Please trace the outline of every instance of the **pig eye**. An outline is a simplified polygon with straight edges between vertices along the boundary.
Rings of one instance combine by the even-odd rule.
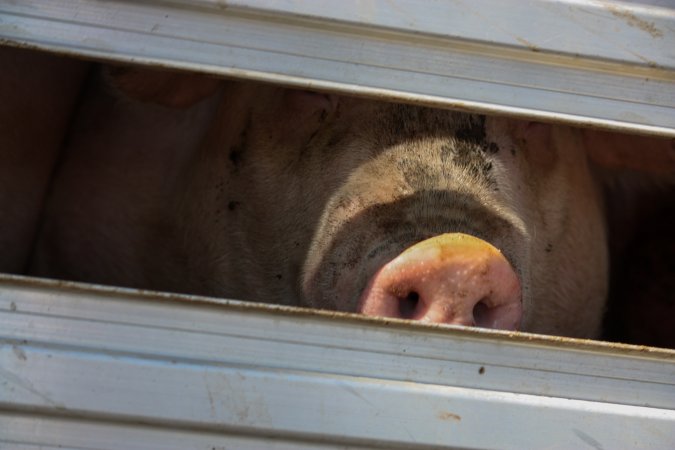
[[[285,92],[284,100],[285,106],[289,109],[291,113],[296,114],[302,117],[307,117],[319,112],[324,112],[328,114],[332,113],[337,107],[338,97],[334,95],[302,90],[289,90]]]

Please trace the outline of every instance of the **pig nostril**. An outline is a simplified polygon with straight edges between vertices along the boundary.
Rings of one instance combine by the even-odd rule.
[[[419,294],[413,291],[409,293],[406,297],[399,299],[399,309],[400,317],[406,319],[410,319],[414,317],[419,301]]]
[[[473,317],[475,326],[482,327],[490,327],[489,318],[490,307],[487,305],[485,297],[474,306],[473,311]]]

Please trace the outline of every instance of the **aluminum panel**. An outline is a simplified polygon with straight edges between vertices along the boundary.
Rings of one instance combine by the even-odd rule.
[[[675,445],[675,351],[451,326],[434,326],[349,315],[186,296],[90,286],[5,276],[0,291],[0,437],[13,445],[61,445],[79,448],[130,448],[130,441],[169,448],[211,448],[219,445],[252,448],[274,442],[278,449],[301,444],[308,448],[410,448],[456,447],[461,448],[578,448],[582,446],[617,448],[633,442],[640,448],[668,448]],[[113,439],[122,430],[130,430],[128,437]]]
[[[120,61],[146,63],[275,82],[306,88],[326,89],[395,100],[558,121],[675,137],[675,16],[675,8],[593,0],[517,1],[483,0],[471,2],[419,0],[351,2],[311,1],[232,0],[150,1],[43,0],[0,1],[0,39],[9,44],[29,46]]]

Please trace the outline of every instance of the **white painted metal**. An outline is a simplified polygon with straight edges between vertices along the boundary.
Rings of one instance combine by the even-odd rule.
[[[126,1],[122,0],[0,0],[0,37],[4,42],[122,61],[150,63],[313,88],[329,89],[406,101],[516,115],[671,136],[675,136],[675,5],[662,1],[656,6],[605,0],[471,0],[394,0],[349,1],[241,0]]]
[[[151,448],[448,448],[675,448],[675,351],[512,333],[415,324],[202,298],[77,285],[6,276],[0,282],[0,444],[16,448],[144,449]]]

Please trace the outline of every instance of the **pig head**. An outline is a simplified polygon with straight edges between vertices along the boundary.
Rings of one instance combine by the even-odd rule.
[[[32,273],[45,276],[431,321],[485,326],[580,337],[596,337],[600,331],[608,287],[608,250],[602,189],[589,158],[582,133],[572,128],[295,90],[254,83],[200,79],[187,82],[156,71],[132,70],[104,70],[91,84],[71,132],[60,169],[56,176],[33,259]],[[457,233],[469,247],[441,242],[446,233]],[[173,82],[176,89],[147,89]],[[158,76],[162,82],[146,81]]]

